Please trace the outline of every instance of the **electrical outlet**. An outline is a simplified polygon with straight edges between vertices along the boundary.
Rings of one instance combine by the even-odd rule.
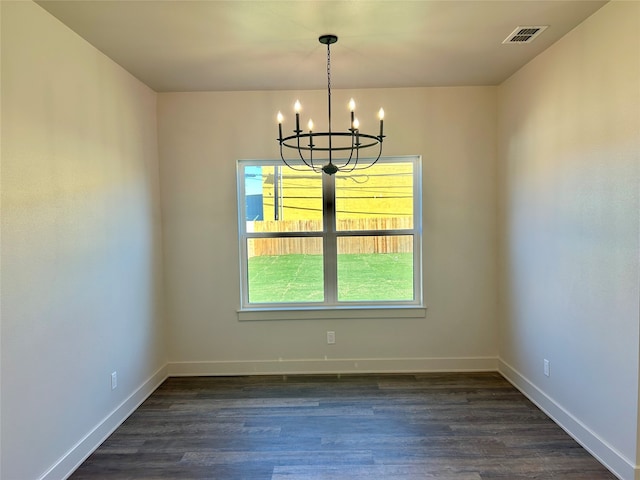
[[[112,390],[116,389],[117,385],[117,372],[115,371],[111,373],[111,388]]]
[[[327,339],[327,344],[335,344],[335,332],[333,331],[327,331],[327,335],[326,333]]]
[[[544,375],[546,376],[550,376],[550,364],[549,360],[545,359],[544,360]]]

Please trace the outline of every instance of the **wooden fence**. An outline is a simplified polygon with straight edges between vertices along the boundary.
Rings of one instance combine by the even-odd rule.
[[[380,235],[376,236],[351,236],[338,238],[338,253],[343,254],[400,253],[411,253],[413,249],[413,237],[409,235]],[[248,245],[248,257],[272,255],[305,254],[322,254],[322,236],[315,237],[257,238],[250,239]],[[411,217],[381,217],[369,219],[364,218],[346,219],[338,221],[338,231],[400,230],[413,228]],[[312,220],[300,220],[278,221],[251,221],[252,232],[317,232],[321,236],[322,228],[322,221]]]

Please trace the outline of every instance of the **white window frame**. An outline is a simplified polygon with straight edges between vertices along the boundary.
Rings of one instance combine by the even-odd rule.
[[[348,318],[391,317],[424,317],[426,310],[423,304],[422,259],[422,178],[421,157],[417,155],[407,156],[381,157],[378,163],[413,163],[413,228],[396,230],[348,231],[336,231],[335,200],[335,176],[322,174],[323,206],[323,231],[313,232],[248,232],[246,228],[246,210],[244,168],[248,166],[280,166],[287,168],[280,160],[237,160],[237,187],[240,275],[240,306],[238,316],[240,320],[257,320],[333,318],[343,318],[348,313]],[[323,239],[324,283],[325,301],[310,303],[249,303],[248,292],[248,255],[247,248],[248,238],[278,238],[280,237],[318,237]],[[413,235],[413,271],[414,299],[406,301],[337,301],[337,238],[342,237],[365,236],[380,236],[398,235]],[[290,162],[295,167],[297,162]]]

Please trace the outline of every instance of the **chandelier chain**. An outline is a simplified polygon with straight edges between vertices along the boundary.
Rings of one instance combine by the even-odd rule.
[[[328,101],[328,142],[329,148],[328,152],[329,156],[329,164],[333,163],[332,162],[332,137],[331,114],[331,64],[330,47],[330,43],[327,43],[327,79]]]
[[[330,47],[331,46],[327,45],[327,79],[328,91],[329,97],[331,94],[331,64]]]

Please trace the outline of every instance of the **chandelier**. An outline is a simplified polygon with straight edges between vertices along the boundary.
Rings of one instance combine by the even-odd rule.
[[[350,172],[357,169],[369,168],[378,161],[382,153],[384,111],[381,107],[378,114],[379,122],[379,135],[373,135],[361,132],[359,128],[359,122],[355,115],[355,103],[352,98],[349,103],[350,117],[350,127],[345,131],[332,132],[331,87],[331,61],[330,45],[336,43],[338,39],[337,35],[327,34],[319,37],[319,42],[327,46],[327,86],[328,108],[328,130],[321,132],[313,132],[314,125],[311,118],[308,123],[308,128],[306,132],[300,129],[300,118],[301,104],[297,100],[294,105],[295,117],[295,128],[292,135],[283,137],[282,130],[282,125],[284,118],[280,111],[277,115],[279,134],[278,139],[281,159],[288,167],[294,170],[306,170],[310,169],[315,172],[323,172],[329,175],[333,175],[337,172]],[[378,147],[377,158],[368,160],[365,164],[360,163],[360,150]],[[297,151],[297,157],[303,162],[306,167],[293,165],[292,159],[286,160],[283,150],[283,146]],[[314,154],[320,154],[328,158],[328,162],[322,166],[315,162],[326,162],[327,158],[314,160]],[[334,154],[342,158],[335,159]]]

